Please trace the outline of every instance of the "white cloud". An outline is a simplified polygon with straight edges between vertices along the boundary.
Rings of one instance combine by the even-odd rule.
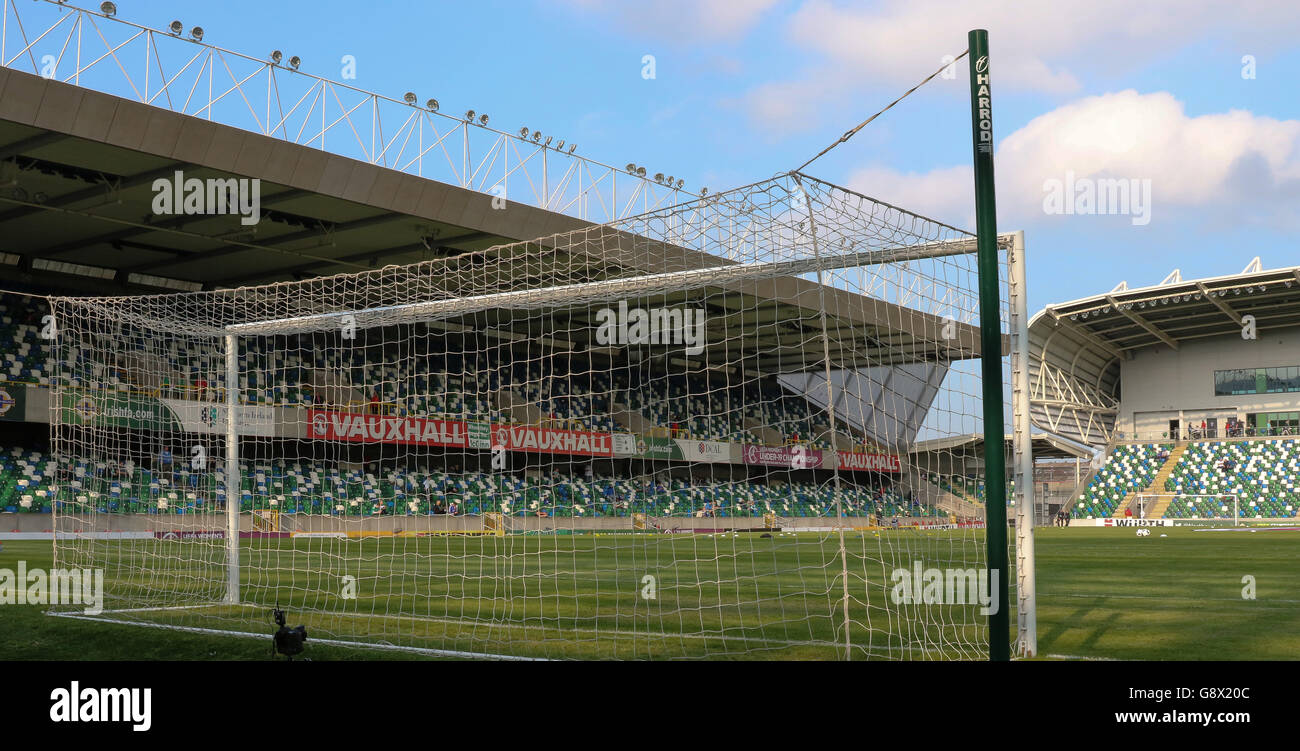
[[[1283,121],[1239,110],[1189,117],[1180,101],[1167,92],[1143,94],[1130,90],[1077,100],[1035,118],[1000,142],[996,157],[999,219],[1019,226],[1048,219],[1043,209],[1044,181],[1067,177],[1151,180],[1154,223],[1175,218],[1209,220],[1231,217],[1234,221],[1295,226],[1294,207],[1300,194],[1300,121]],[[861,169],[849,176],[849,186],[873,197],[968,228],[973,228],[973,192],[971,170],[965,165],[917,173],[903,173],[879,166]]]
[[[790,132],[801,130],[814,124],[822,102],[840,89],[843,84],[828,76],[822,76],[803,81],[776,81],[763,84],[748,92],[744,97],[734,100],[725,100],[729,104],[735,104],[745,111],[766,138],[770,140]]]
[[[1210,37],[1241,47],[1234,60],[1245,54],[1262,54],[1293,39],[1300,17],[1300,4],[1292,0],[1245,0],[1228,9],[1216,0],[1090,0],[1086,3],[1028,2],[1021,0],[887,0],[871,4],[838,4],[825,0],[806,0],[790,18],[789,35],[795,45],[820,57],[789,80],[769,83],[747,93],[748,109],[756,117],[765,110],[761,102],[772,89],[811,90],[803,96],[805,106],[816,107],[870,86],[900,92],[941,67],[944,57],[966,50],[968,29],[988,29],[997,85],[1002,91],[1017,90],[1067,96],[1080,93],[1083,73],[1124,73]],[[940,80],[933,83],[965,95],[966,62],[958,64],[961,86]],[[771,124],[797,129],[798,121],[788,120]]]
[[[919,173],[906,173],[884,167],[868,167],[853,172],[847,180],[847,187],[875,199],[962,229],[974,229],[974,197],[972,168],[968,166],[956,166]]]
[[[1184,46],[1211,32],[1221,37],[1246,34],[1259,43],[1292,37],[1300,9],[1293,0],[1251,0],[1229,10],[1219,0],[1090,0],[1086,3],[1032,2],[1001,0],[973,3],[968,0],[890,0],[871,6],[836,6],[825,0],[809,0],[794,15],[790,34],[802,46],[822,52],[839,64],[859,67],[864,76],[893,78],[896,83],[913,82],[938,67],[944,54],[957,54],[966,47],[968,29],[988,28],[1000,85],[1069,94],[1079,86],[1071,68],[1090,68],[1121,56],[1125,64],[1136,63]]]

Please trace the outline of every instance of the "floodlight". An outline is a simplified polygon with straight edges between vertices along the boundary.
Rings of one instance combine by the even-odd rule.
[[[174,20],[169,26],[170,33],[174,35],[178,35],[182,33],[183,29],[183,24],[178,20]]]
[[[480,126],[486,127],[489,121],[489,116],[485,114],[481,114],[479,118],[479,122]]]
[[[406,103],[414,105],[418,99],[417,95],[412,92],[406,92],[403,98]]]
[[[204,33],[203,29],[197,26],[192,28],[190,34],[194,41],[201,41],[203,37]]]
[[[281,50],[275,50],[270,54],[270,58],[273,63],[279,65],[283,57]]]
[[[290,66],[295,70],[298,69],[301,62],[301,57],[294,55],[296,56],[291,57],[289,61]]]
[[[102,14],[110,17],[116,15],[117,9],[113,2],[102,2],[100,8]]]
[[[438,111],[439,107],[439,101],[431,97],[426,103],[426,108],[431,111],[434,112]]]

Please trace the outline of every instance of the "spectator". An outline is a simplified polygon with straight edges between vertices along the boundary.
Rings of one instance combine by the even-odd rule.
[[[163,446],[159,454],[159,462],[158,467],[159,471],[170,478],[174,477],[173,472],[173,456],[170,448]]]
[[[447,514],[454,517],[458,515],[459,511],[458,505],[453,499],[449,504],[447,510]]]
[[[376,415],[380,414],[380,401],[377,387],[370,395],[369,400],[370,414]]]

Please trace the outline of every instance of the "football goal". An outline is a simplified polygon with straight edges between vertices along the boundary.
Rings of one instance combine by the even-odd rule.
[[[1291,508],[1283,510],[1280,502],[1271,504],[1248,500],[1244,502],[1239,494],[1138,494],[1135,505],[1141,518],[1155,518],[1168,519],[1175,523],[1219,522],[1231,522],[1232,526],[1282,524],[1288,525],[1296,523],[1294,517],[1287,515]]]
[[[265,632],[271,607],[284,608],[317,639],[478,656],[680,658],[752,656],[834,658],[982,658],[988,647],[985,528],[935,477],[969,478],[979,462],[951,452],[909,453],[917,440],[981,432],[980,356],[999,358],[1011,391],[1012,322],[1024,323],[1024,302],[1011,282],[1022,259],[1014,236],[1003,237],[999,267],[1005,351],[982,353],[978,331],[974,242],[964,232],[801,174],[794,173],[635,219],[411,266],[259,287],[132,298],[52,299],[58,329],[51,437],[59,468],[55,511],[60,565],[106,571],[106,619],[245,633]],[[971,588],[942,583],[971,574]]]

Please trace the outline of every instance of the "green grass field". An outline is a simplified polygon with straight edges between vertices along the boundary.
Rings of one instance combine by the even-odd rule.
[[[306,624],[312,659],[421,659],[435,655],[324,644],[322,638],[372,641],[452,652],[562,658],[836,659],[844,655],[844,581],[837,537],[813,534],[767,538],[745,533],[735,537],[660,535],[461,537],[347,540],[244,540],[244,599],[286,608],[291,625]],[[1300,657],[1300,532],[1198,532],[1188,528],[1165,528],[1139,539],[1132,529],[1039,529],[1038,534],[1039,649],[1042,656],[1132,659],[1294,659]],[[104,615],[110,618],[264,634],[264,640],[48,617],[41,606],[0,605],[0,659],[269,659],[270,616],[266,607],[210,605],[220,593],[220,542],[104,542],[80,549],[85,558],[60,561],[70,567],[101,561],[107,571],[129,572],[106,587],[135,604],[193,605],[189,608]],[[979,659],[985,647],[985,619],[974,606],[898,605],[889,601],[890,572],[922,559],[925,567],[968,567],[981,561],[982,534],[967,532],[855,532],[846,537],[852,658]],[[0,556],[0,569],[52,567],[49,543],[6,542]],[[1256,599],[1244,599],[1242,577],[1255,576]],[[643,598],[646,575],[655,576],[655,598]],[[354,600],[347,597],[345,577],[353,577]]]

